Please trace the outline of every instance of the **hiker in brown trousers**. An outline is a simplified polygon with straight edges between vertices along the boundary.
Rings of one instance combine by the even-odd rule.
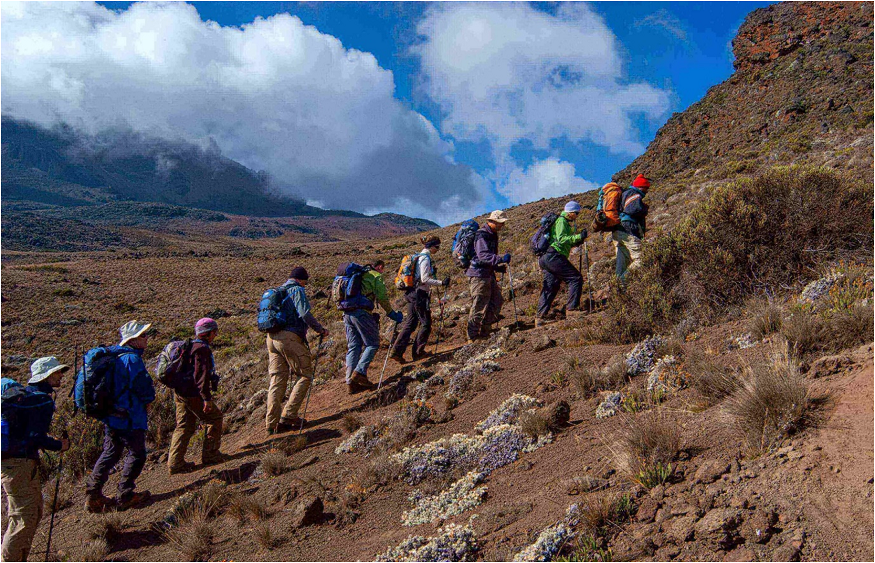
[[[192,342],[190,360],[192,368],[192,377],[183,378],[180,387],[175,390],[176,426],[171,439],[168,457],[168,468],[171,475],[193,471],[194,463],[184,461],[190,440],[195,433],[199,422],[205,426],[205,438],[203,444],[201,460],[204,466],[220,463],[225,459],[220,450],[223,425],[223,413],[213,400],[212,394],[219,380],[215,371],[214,360],[210,345],[218,334],[218,323],[210,318],[202,318],[195,325],[196,338]]]

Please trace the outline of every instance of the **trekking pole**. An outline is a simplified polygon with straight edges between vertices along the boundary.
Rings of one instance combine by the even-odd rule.
[[[438,351],[438,347],[441,336],[443,326],[444,318],[444,307],[443,290],[439,289],[438,291],[439,295],[439,306],[440,316],[439,325],[434,351],[435,356]]]
[[[584,253],[587,272],[588,299],[588,313],[592,313],[593,304],[592,293],[592,289],[590,275],[590,264],[589,259],[587,242],[584,240]]]
[[[59,461],[56,469],[57,473],[55,488],[53,498],[51,515],[45,557],[45,561],[48,562],[50,553],[51,542],[59,492],[59,487],[63,469],[63,462],[64,452],[59,453]],[[62,436],[64,440],[68,440],[68,432],[64,429]]]
[[[378,392],[380,389],[391,351],[398,336],[398,323],[396,322],[393,329],[392,333],[392,337],[390,341],[383,367],[382,368],[377,388]]]
[[[508,262],[507,266],[507,270],[509,283],[509,289],[513,305],[514,311],[514,327],[519,329],[519,323],[518,318],[517,307],[515,299],[515,291],[513,285],[513,279],[510,265]]]
[[[309,403],[310,395],[313,384],[311,380],[311,384],[308,388],[303,416],[299,418],[301,418],[301,422],[298,434],[296,435],[300,436],[303,430],[306,415]],[[317,351],[313,361],[313,374],[314,380],[316,375],[316,369],[318,364],[318,360],[320,355],[320,351],[324,336],[320,335],[318,340],[317,347]]]

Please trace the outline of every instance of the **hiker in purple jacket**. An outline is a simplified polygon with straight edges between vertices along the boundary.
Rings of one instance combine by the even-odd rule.
[[[505,272],[511,257],[509,253],[502,256],[498,255],[498,235],[507,220],[505,211],[497,210],[491,213],[485,225],[476,232],[474,243],[474,256],[466,273],[469,278],[470,290],[472,301],[467,328],[468,343],[487,336],[492,325],[498,322],[504,300],[494,272]]]

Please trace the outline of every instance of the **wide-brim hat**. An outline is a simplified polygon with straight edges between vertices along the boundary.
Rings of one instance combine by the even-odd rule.
[[[70,366],[65,364],[61,364],[57,358],[53,356],[37,358],[31,365],[31,377],[28,382],[30,384],[36,384],[46,379],[56,372],[68,370]]]
[[[124,345],[129,341],[142,335],[151,329],[151,323],[142,323],[136,320],[133,320],[126,323],[118,330],[121,338],[120,345]]]
[[[500,223],[505,223],[508,219],[506,212],[502,210],[495,210],[489,215],[488,220],[493,222]]]

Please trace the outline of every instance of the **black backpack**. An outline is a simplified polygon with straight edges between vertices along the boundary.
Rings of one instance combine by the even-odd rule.
[[[474,219],[462,222],[453,240],[452,253],[455,263],[460,269],[465,269],[469,268],[475,253],[474,248],[476,233],[479,229],[479,225]]]
[[[86,416],[101,420],[115,413],[115,392],[112,374],[115,367],[115,360],[126,351],[114,346],[112,347],[97,347],[86,352],[84,359],[83,366],[77,374],[73,391],[76,408],[83,411]]]
[[[27,457],[32,454],[31,450],[31,442],[35,437],[47,434],[54,411],[54,401],[50,395],[37,391],[30,390],[11,379],[3,378],[2,382],[2,449],[3,457]]]
[[[544,255],[550,248],[552,241],[552,230],[555,223],[559,217],[556,213],[550,212],[541,218],[537,229],[530,241],[530,247],[533,254],[540,257]]]
[[[362,276],[372,269],[368,266],[362,266],[352,262],[342,264],[338,267],[337,274],[332,283],[332,298],[335,302],[339,310],[346,312],[362,309],[369,310],[374,310],[374,303],[362,293]]]

